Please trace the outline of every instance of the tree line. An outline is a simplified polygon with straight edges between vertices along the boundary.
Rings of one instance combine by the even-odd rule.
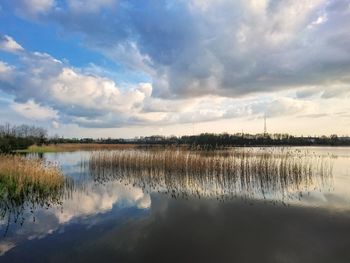
[[[88,138],[62,138],[57,137],[49,140],[52,143],[88,143],[111,144],[124,144],[155,145],[173,145],[177,146],[182,145],[190,146],[192,148],[213,149],[234,146],[350,146],[350,137],[338,137],[337,135],[325,136],[295,136],[287,134],[248,134],[240,133],[232,134],[224,133],[220,134],[208,133],[203,133],[198,135],[171,136],[161,136],[157,135],[153,136],[140,137],[132,139],[126,139],[102,138],[98,139]]]
[[[48,142],[47,130],[43,128],[34,126],[26,125],[15,125],[5,124],[0,126],[0,152],[7,153],[17,150],[25,149],[34,144],[38,145],[42,145]]]
[[[325,136],[295,136],[287,134],[255,134],[255,135],[243,133],[230,134],[226,133],[219,134],[209,133],[203,133],[198,135],[170,136],[154,136],[140,137],[132,139],[108,138],[95,139],[91,138],[66,138],[57,136],[49,137],[46,129],[39,127],[27,125],[15,125],[5,124],[0,126],[0,152],[8,153],[17,150],[25,149],[32,145],[54,144],[73,143],[122,144],[153,145],[162,145],[166,146],[171,145],[177,146],[184,145],[191,148],[202,149],[212,149],[223,148],[233,146],[350,146],[350,137],[338,137],[337,135]]]
[[[179,139],[180,143],[188,145],[192,145],[193,147],[210,148],[222,148],[232,146],[350,146],[350,137],[338,137],[337,135],[325,136],[310,136],[306,137],[302,136],[295,136],[287,134],[254,134],[256,135],[239,133],[237,134],[229,134],[225,133],[221,134],[203,133],[203,134],[191,136],[183,136]]]

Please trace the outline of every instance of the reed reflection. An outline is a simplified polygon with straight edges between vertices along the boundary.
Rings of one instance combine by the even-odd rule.
[[[32,213],[38,206],[48,208],[53,205],[60,205],[62,196],[64,189],[68,187],[68,182],[55,163],[45,162],[41,159],[30,157],[26,157],[15,155],[0,155],[0,222],[7,221],[6,234],[11,220],[15,223],[23,224],[25,219],[23,215],[24,211],[28,210]]]
[[[202,151],[170,150],[128,150],[107,152],[103,151],[92,153],[89,160],[86,164],[93,178],[100,183],[106,183],[112,180],[118,180],[127,184],[140,187],[147,192],[159,192],[167,194],[175,198],[208,197],[224,201],[238,196],[244,198],[260,198],[283,202],[287,199],[301,199],[304,192],[319,190],[332,190],[332,171],[333,167],[332,156],[324,156],[313,154],[307,151],[295,150],[280,148],[270,148],[248,149],[241,149],[208,152]]]
[[[56,188],[51,188],[47,191],[42,191],[43,188],[33,187],[26,188],[18,194],[0,194],[0,216],[1,232],[6,235],[11,223],[22,225],[26,219],[35,221],[35,210],[49,209],[54,211],[61,210],[59,222],[66,222],[75,217],[110,210],[118,200],[124,199],[141,208],[150,206],[150,193],[159,193],[166,194],[174,198],[215,198],[222,201],[240,197],[246,200],[255,198],[284,203],[288,200],[298,200],[309,191],[331,190],[333,179],[333,157],[328,155],[318,155],[305,151],[276,148],[239,149],[216,151],[160,150],[140,150],[134,149],[114,151],[102,151],[90,153],[82,159],[76,160],[68,168],[78,175],[75,177],[65,173],[64,183]],[[82,200],[93,206],[82,206]],[[128,186],[128,190],[122,186]]]
[[[7,195],[1,196],[0,201],[0,223],[6,227],[0,228],[3,235],[6,236],[10,226],[13,223],[22,226],[26,220],[32,220],[34,223],[36,220],[35,211],[42,209],[46,209],[55,208],[62,210],[63,202],[71,197],[74,190],[74,183],[70,180],[66,179],[63,185],[58,188],[52,189],[49,191],[43,192],[36,188],[32,188],[15,196]]]

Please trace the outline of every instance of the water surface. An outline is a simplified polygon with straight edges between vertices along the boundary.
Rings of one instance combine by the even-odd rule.
[[[201,175],[195,174],[179,175],[169,174],[139,173],[132,171],[115,173],[102,170],[97,174],[87,166],[91,152],[55,153],[48,153],[43,156],[47,161],[57,162],[65,174],[72,182],[55,203],[35,202],[23,204],[20,208],[3,209],[0,224],[0,262],[157,262],[350,262],[350,148],[310,148],[299,148],[313,157],[312,161],[323,159],[332,163],[332,172],[321,176],[315,172],[310,179],[287,180],[280,188],[280,182],[274,177],[261,182],[254,176],[244,184],[232,178],[213,174]]]

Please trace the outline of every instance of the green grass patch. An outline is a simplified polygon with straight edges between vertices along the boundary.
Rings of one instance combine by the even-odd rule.
[[[56,152],[60,152],[65,151],[65,150],[59,147],[57,147],[53,145],[47,145],[41,146],[33,145],[25,149],[21,150],[17,150],[16,152],[21,153],[45,153]]]

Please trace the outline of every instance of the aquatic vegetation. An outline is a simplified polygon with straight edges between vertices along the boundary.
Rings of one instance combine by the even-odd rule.
[[[46,163],[42,160],[35,158],[28,158],[16,155],[0,155],[0,219],[4,219],[7,215],[9,220],[11,220],[10,215],[14,215],[14,221],[17,221],[22,211],[28,206],[29,206],[33,212],[35,205],[44,206],[49,206],[55,203],[60,203],[60,197],[64,186],[66,182],[65,178],[58,167],[52,163]]]
[[[59,188],[64,183],[64,177],[56,165],[50,163],[46,164],[41,159],[27,158],[15,155],[0,155],[0,168],[1,196],[7,195],[12,196],[19,195],[26,192],[30,189],[35,188],[39,190],[43,193]]]
[[[282,148],[236,148],[231,150],[215,151],[159,150],[128,150],[92,153],[88,165],[90,171],[95,180],[103,182],[113,179],[119,179],[141,187],[147,191],[157,191],[171,194],[174,197],[205,196],[223,199],[238,196],[250,197],[259,196],[266,198],[273,196],[282,201],[286,198],[300,198],[302,192],[331,185],[332,165],[331,157],[313,155],[312,153]]]
[[[66,143],[62,144],[55,144],[43,145],[39,146],[37,145],[33,145],[24,150],[20,150],[16,152],[29,153],[37,153],[58,152],[68,152],[84,150],[85,151],[107,150],[126,149],[134,148],[138,147],[136,145],[128,144],[108,144],[88,143]]]
[[[42,208],[57,207],[63,209],[63,202],[71,199],[75,191],[80,192],[89,191],[85,184],[92,179],[98,184],[108,184],[112,182],[118,182],[131,188],[141,188],[145,194],[158,192],[176,198],[188,199],[193,198],[209,198],[224,201],[235,198],[242,198],[246,200],[254,198],[283,203],[291,199],[299,200],[309,191],[322,190],[332,186],[332,161],[334,157],[327,155],[321,156],[310,152],[285,148],[233,148],[228,150],[202,151],[192,151],[177,147],[172,148],[155,148],[145,149],[133,148],[127,149],[94,151],[86,155],[88,159],[82,159],[77,163],[80,177],[73,179],[63,175],[57,165],[37,158],[33,155],[28,155],[24,157],[13,155],[0,155],[0,219],[9,226],[11,222],[23,224],[24,220],[31,216],[35,221],[35,210]]]

